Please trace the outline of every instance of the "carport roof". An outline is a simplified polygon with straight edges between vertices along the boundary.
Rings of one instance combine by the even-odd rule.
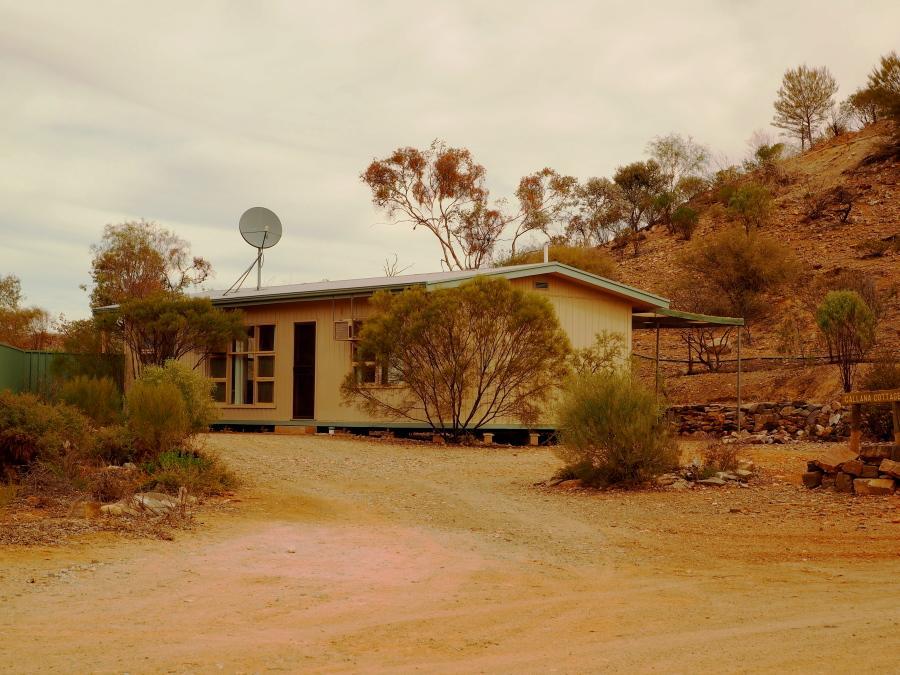
[[[667,307],[662,307],[649,311],[635,311],[632,316],[632,329],[639,329],[690,328],[694,327],[719,328],[729,326],[743,326],[745,322],[743,318],[716,316],[685,312],[671,309]]]

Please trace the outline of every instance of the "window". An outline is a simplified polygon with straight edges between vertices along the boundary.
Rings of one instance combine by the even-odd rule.
[[[402,380],[396,369],[392,368],[386,363],[382,363],[377,360],[374,354],[366,351],[354,339],[351,343],[351,364],[357,384],[368,384],[378,386],[387,386],[400,384]],[[362,322],[356,321],[354,325],[354,335],[357,335]]]
[[[214,353],[209,356],[208,369],[208,374],[214,385],[213,390],[213,397],[216,402],[222,403],[226,402],[227,373],[227,355],[224,353]]]
[[[237,405],[274,404],[275,362],[275,326],[271,324],[248,326],[247,337],[231,341],[227,352],[211,353],[208,364],[208,373],[214,384],[214,398],[217,402]]]

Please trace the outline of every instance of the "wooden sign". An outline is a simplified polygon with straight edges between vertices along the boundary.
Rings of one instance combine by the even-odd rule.
[[[895,390],[856,391],[843,394],[842,399],[842,403],[847,404],[871,404],[900,402],[900,389]]]

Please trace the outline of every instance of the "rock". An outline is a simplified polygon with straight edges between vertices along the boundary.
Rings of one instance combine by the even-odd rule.
[[[889,495],[894,493],[895,489],[895,481],[892,479],[856,479],[854,482],[854,489],[857,495]]]
[[[723,486],[727,484],[726,481],[721,478],[717,477],[708,478],[696,482],[701,485],[714,486]]]
[[[553,487],[558,485],[563,482],[564,482],[565,479],[559,478],[555,478],[550,480],[545,483],[548,487]],[[538,485],[542,483],[540,483],[535,484]]]
[[[754,475],[754,472],[746,469],[737,469],[732,473],[740,480],[746,481]]]
[[[836,475],[834,484],[836,492],[852,493],[854,489],[854,479],[851,475],[841,472]]]
[[[841,468],[843,472],[850,474],[857,477],[862,476],[863,468],[865,466],[863,462],[857,459],[855,459],[847,462],[844,462]]]
[[[657,476],[654,482],[657,486],[664,487],[668,486],[675,482],[679,477],[674,474],[668,473]]]
[[[887,459],[883,459],[879,466],[878,471],[883,474],[886,474],[894,478],[900,478],[900,462]]]
[[[131,504],[139,510],[151,513],[155,515],[161,515],[169,512],[176,508],[179,504],[178,500],[164,493],[154,492],[136,494],[132,497]]]
[[[560,482],[557,486],[561,489],[569,490],[576,489],[583,487],[583,481],[580,479],[571,479]]]
[[[692,488],[691,487],[691,484],[687,481],[683,479],[679,478],[669,485],[668,488],[680,491]]]
[[[837,425],[841,421],[841,417],[842,417],[840,413],[835,413],[829,416],[828,422],[828,426],[833,427]]]
[[[118,517],[126,515],[132,515],[136,513],[135,509],[122,502],[112,503],[101,506],[100,510],[103,515]]]
[[[859,456],[862,459],[869,459],[876,460],[891,459],[892,455],[892,449],[891,444],[863,444],[860,451]]]
[[[101,504],[98,502],[78,500],[71,505],[69,512],[69,517],[82,518],[86,518],[90,519],[99,517],[100,514]]]
[[[739,481],[738,476],[731,472],[717,472],[716,475],[719,478],[726,481]]]
[[[860,477],[865,478],[877,478],[879,475],[879,467],[875,465],[869,464],[864,464]]]
[[[444,437],[442,435],[438,434],[434,434],[432,437],[432,442],[439,445],[446,445],[446,441]]]
[[[131,462],[127,462],[121,466],[123,469],[132,470],[136,470],[137,466],[133,463]]]
[[[855,453],[846,448],[832,448],[827,451],[823,457],[814,461],[817,466],[827,472],[835,472],[839,470],[843,464],[856,459]]]
[[[738,460],[738,466],[739,470],[743,470],[748,471],[755,474],[756,467],[755,463],[751,460]]]
[[[821,471],[809,471],[802,474],[802,479],[804,484],[807,488],[812,489],[821,486],[823,474]]]

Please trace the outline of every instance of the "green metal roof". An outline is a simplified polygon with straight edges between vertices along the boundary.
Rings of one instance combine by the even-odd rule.
[[[679,328],[739,326],[745,325],[744,318],[739,318],[707,315],[674,310],[666,307],[647,312],[635,312],[632,316],[632,329]]]
[[[467,270],[331,281],[324,281],[256,289],[242,289],[227,294],[221,291],[210,291],[197,294],[201,297],[209,297],[215,306],[234,307],[334,298],[366,296],[380,290],[399,290],[422,285],[427,289],[436,289],[457,286],[477,276],[498,276],[511,279],[547,274],[555,274],[585,285],[593,287],[632,302],[634,307],[645,309],[668,307],[670,301],[657,295],[556,262],[549,262],[492,268]]]

